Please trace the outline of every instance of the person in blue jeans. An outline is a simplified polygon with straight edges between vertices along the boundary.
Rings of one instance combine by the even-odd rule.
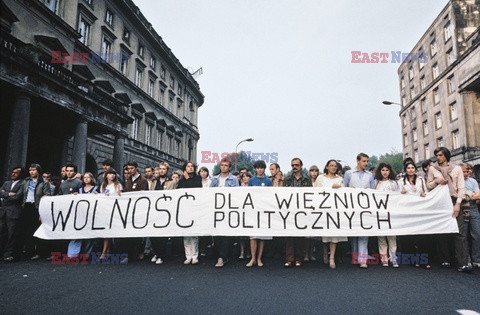
[[[366,170],[368,164],[369,158],[368,154],[363,153],[359,153],[356,158],[357,164],[356,169],[349,170],[345,173],[344,178],[344,183],[345,187],[359,188],[363,189],[370,188],[375,188],[374,175],[373,177],[372,173]],[[361,268],[367,268],[368,252],[368,237],[350,237],[351,245],[351,249],[352,255],[359,255],[357,260]]]
[[[470,208],[469,223],[466,227],[467,232],[466,233],[467,237],[470,233],[471,239],[471,252],[470,261],[474,268],[475,267],[480,268],[480,216],[479,209],[480,191],[478,183],[472,176],[472,165],[465,163],[460,164],[462,169],[465,180],[466,191],[466,195],[470,201]]]

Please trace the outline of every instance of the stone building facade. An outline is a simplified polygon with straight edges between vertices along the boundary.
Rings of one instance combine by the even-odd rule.
[[[452,162],[464,162],[480,165],[480,11],[480,0],[451,0],[434,21],[411,51],[411,56],[419,57],[423,55],[426,58],[413,58],[407,62],[402,63],[398,70],[400,87],[401,105],[400,115],[402,127],[404,157],[411,157],[418,163],[430,158],[434,158],[434,149],[443,145],[452,151]]]
[[[1,0],[1,53],[0,70],[1,90],[0,125],[0,166],[3,179],[7,176],[11,167],[36,162],[57,175],[62,164],[71,162],[77,164],[80,172],[89,171],[95,175],[101,170],[102,160],[113,158],[115,168],[120,169],[127,160],[136,160],[142,168],[164,160],[177,169],[187,160],[196,160],[196,146],[199,139],[198,122],[198,110],[205,100],[198,84],[152,27],[132,0]]]

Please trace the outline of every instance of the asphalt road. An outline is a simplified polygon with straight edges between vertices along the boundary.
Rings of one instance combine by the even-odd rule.
[[[13,263],[0,263],[0,306],[3,314],[51,313],[112,313],[193,314],[329,314],[334,313],[381,314],[397,314],[416,313],[431,314],[446,313],[455,314],[459,310],[473,310],[480,313],[480,269],[472,274],[462,274],[453,269],[442,269],[438,267],[428,270],[405,266],[396,269],[374,265],[363,271],[357,266],[346,264],[338,265],[335,271],[318,262],[307,263],[301,268],[284,269],[282,260],[266,259],[264,267],[245,268],[245,261],[232,261],[220,269],[214,268],[215,260],[205,259],[195,266],[184,266],[178,257],[159,266],[146,261],[134,262],[127,265],[54,265],[46,261],[28,261]]]

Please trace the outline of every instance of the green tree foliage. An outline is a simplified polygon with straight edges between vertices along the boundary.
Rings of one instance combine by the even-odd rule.
[[[255,175],[255,171],[253,166],[254,162],[251,157],[243,151],[242,151],[238,154],[238,158],[233,152],[229,157],[230,162],[232,163],[231,172],[232,173],[236,172],[234,171],[239,171],[242,167],[246,167],[249,172],[253,175]],[[220,163],[216,163],[213,168],[212,173],[214,176],[219,174],[220,172]]]
[[[399,152],[394,149],[393,149],[388,153],[382,154],[379,158],[374,155],[370,156],[369,163],[366,169],[370,169],[371,167],[375,167],[381,162],[383,162],[391,165],[393,170],[397,173],[397,174],[402,172],[403,170],[403,154]]]

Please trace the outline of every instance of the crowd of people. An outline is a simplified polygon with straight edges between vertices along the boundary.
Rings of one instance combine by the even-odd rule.
[[[198,265],[200,256],[212,256],[216,258],[215,267],[222,268],[234,254],[241,260],[247,259],[246,267],[264,266],[264,256],[285,257],[285,267],[301,267],[303,263],[316,260],[315,254],[322,252],[324,263],[334,270],[339,262],[350,255],[353,262],[363,268],[367,268],[374,255],[378,255],[380,265],[397,268],[402,263],[397,256],[397,252],[428,256],[427,260],[412,263],[417,267],[432,268],[433,257],[437,258],[440,266],[448,268],[454,263],[459,271],[469,272],[475,267],[480,268],[480,195],[478,179],[472,177],[472,166],[465,163],[456,165],[450,161],[451,153],[446,147],[435,149],[436,162],[429,160],[423,162],[421,173],[412,159],[408,158],[404,161],[403,173],[397,175],[389,164],[381,162],[373,170],[367,170],[369,156],[362,152],[356,157],[356,168],[342,167],[336,159],[327,161],[322,172],[315,164],[309,168],[307,173],[303,172],[303,162],[299,157],[291,160],[291,172],[284,176],[278,163],[272,163],[269,167],[271,177],[265,174],[267,167],[265,161],[256,161],[253,166],[255,171],[254,176],[245,167],[232,174],[230,161],[226,158],[220,162],[220,174],[211,177],[206,167],[197,168],[196,164],[190,161],[185,162],[181,170],[170,171],[168,163],[162,162],[156,167],[146,166],[141,175],[136,161],[130,161],[123,167],[121,175],[113,167],[112,160],[103,161],[103,171],[96,179],[91,172],[79,174],[75,165],[69,164],[61,167],[61,177],[57,178],[48,172],[43,172],[39,164],[31,164],[28,169],[29,176],[24,179],[22,167],[13,167],[10,180],[4,182],[0,189],[0,253],[5,261],[15,261],[23,259],[37,260],[43,257],[52,260],[52,252],[66,252],[69,258],[88,255],[94,250],[101,252],[100,260],[105,259],[113,253],[127,253],[121,263],[127,263],[129,259],[147,260],[159,265],[174,254],[184,255],[184,265]],[[252,186],[341,188],[346,187],[392,191],[424,197],[438,185],[447,185],[452,199],[452,215],[457,221],[459,233],[453,234],[363,237],[231,237],[217,236],[189,237],[179,238],[164,237],[73,240],[67,241],[49,241],[39,239],[33,236],[41,221],[38,211],[40,200],[43,196],[74,194],[95,194],[120,195],[124,192],[190,188]]]

